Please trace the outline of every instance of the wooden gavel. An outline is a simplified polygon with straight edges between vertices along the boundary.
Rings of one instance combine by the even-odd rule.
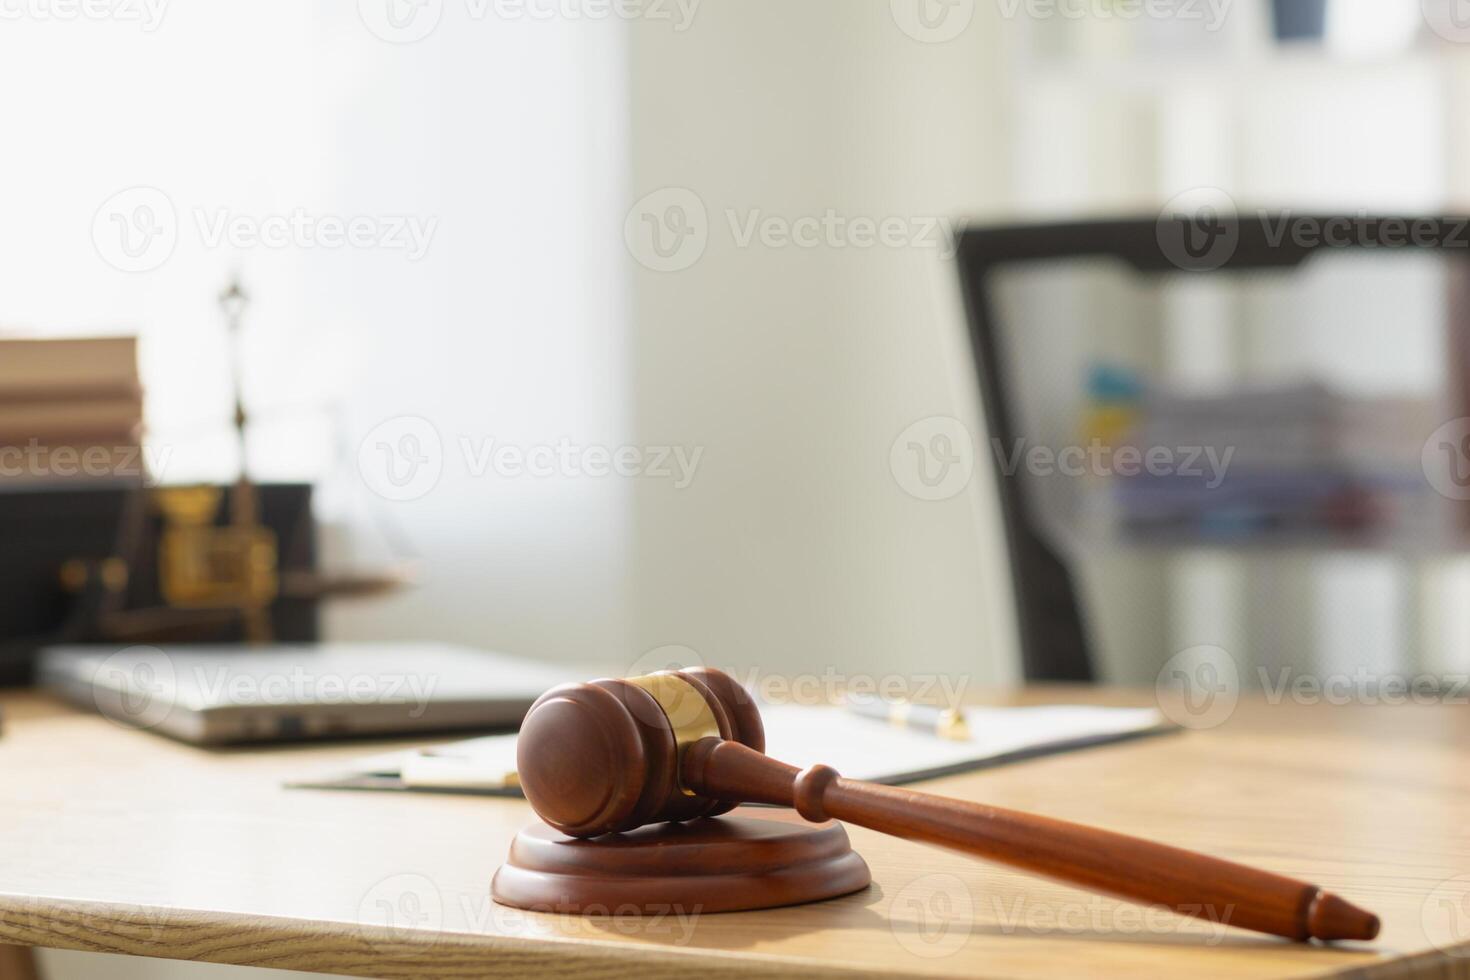
[[[518,746],[518,775],[527,799],[544,822],[573,838],[592,838],[663,821],[684,821],[721,814],[744,802],[791,806],[807,821],[841,820],[899,837],[934,844],[1026,870],[1091,890],[1192,915],[1210,915],[1231,925],[1297,940],[1374,939],[1379,929],[1378,917],[1317,886],[1197,853],[1070,822],[844,778],[826,765],[799,770],[764,755],[764,728],[752,697],[725,672],[703,668],[559,687],[538,698],[523,721]]]

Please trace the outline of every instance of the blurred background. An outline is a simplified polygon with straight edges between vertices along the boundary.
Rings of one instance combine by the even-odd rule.
[[[106,441],[27,403],[86,394],[85,362],[122,391],[132,356],[142,394],[85,417],[139,435],[150,486],[230,485],[245,470],[258,485],[310,485],[309,546],[283,547],[283,581],[330,639],[440,639],[552,660],[633,662],[666,646],[688,647],[706,662],[791,671],[933,670],[1000,685],[1022,679],[1007,548],[954,255],[959,226],[1160,215],[1166,203],[1205,187],[1237,206],[1310,212],[1436,214],[1464,206],[1470,20],[1453,0],[738,0],[377,0],[206,5],[126,0],[87,6],[17,0],[0,30],[1,123],[10,140],[0,192],[0,329],[7,338],[137,337],[135,351],[84,346],[9,357],[9,443]],[[1108,269],[1056,271],[997,284],[1029,439],[1073,441],[1111,391],[1159,426],[1202,414],[1242,445],[1231,406],[1270,395],[1263,427],[1298,448],[1339,402],[1398,412],[1363,452],[1414,483],[1425,439],[1447,416],[1446,258],[1405,255],[1369,274],[1344,255],[1291,279],[1177,289]],[[1431,518],[1405,533],[1262,540],[1280,516],[1232,509],[1233,533],[1205,541],[1185,527],[1139,548],[1124,498],[1101,531],[1088,480],[1035,491],[1077,564],[1099,680],[1149,684],[1172,653],[1216,643],[1251,661],[1446,670],[1465,667],[1467,566]],[[930,447],[933,427],[958,434],[955,477],[936,492],[906,445]],[[58,483],[62,464],[5,471],[11,490]],[[263,494],[268,518],[299,523],[292,504]],[[317,580],[290,578],[293,553]],[[247,424],[236,433],[236,379]]]
[[[1461,556],[1465,447],[1459,257],[1451,251],[1346,249],[1295,268],[1237,275],[1149,274],[1101,258],[1000,271],[987,282],[1016,440],[995,444],[966,318],[958,229],[1125,218],[1151,226],[1186,199],[1240,214],[1454,214],[1470,192],[1470,10],[1459,0],[260,0],[248,3],[14,0],[0,7],[0,129],[9,137],[0,167],[0,522],[6,526],[6,679],[23,682],[30,650],[48,638],[252,637],[268,607],[280,638],[448,641],[550,661],[662,665],[672,647],[711,664],[789,674],[944,673],[982,687],[1026,680],[1002,476],[1074,579],[1086,639],[1085,669],[1044,676],[1149,686],[1181,652],[1223,647],[1239,667],[1447,676],[1470,669],[1470,562]],[[1227,450],[1245,483],[1149,485],[1092,464],[1083,474],[1001,470],[1029,449],[1094,443]],[[121,478],[160,494],[149,505],[91,493]],[[174,558],[150,558],[147,540],[172,534]],[[188,535],[229,525],[240,535],[198,542]],[[183,574],[197,543],[205,571]]]

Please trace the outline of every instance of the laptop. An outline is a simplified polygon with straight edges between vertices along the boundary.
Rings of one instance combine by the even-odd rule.
[[[37,666],[37,683],[76,704],[131,727],[153,730],[196,745],[216,745],[463,730],[515,729],[534,700],[551,687],[588,677],[585,667],[551,665],[448,644],[275,644],[271,645],[57,646],[41,650]]]

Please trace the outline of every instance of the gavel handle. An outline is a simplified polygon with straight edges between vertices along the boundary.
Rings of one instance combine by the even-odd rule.
[[[682,783],[692,792],[721,800],[793,806],[807,821],[841,820],[899,837],[938,845],[1033,872],[1083,888],[1293,940],[1374,939],[1380,926],[1377,917],[1314,885],[1182,849],[1065,821],[844,778],[826,765],[799,770],[733,741],[707,738],[689,747],[681,766]]]

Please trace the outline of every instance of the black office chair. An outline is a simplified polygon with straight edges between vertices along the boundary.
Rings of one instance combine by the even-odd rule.
[[[1221,217],[1207,213],[1192,219],[1148,218],[1063,224],[966,228],[959,242],[958,260],[982,402],[992,446],[1012,447],[1026,432],[1020,421],[1023,390],[1016,374],[1017,330],[1049,328],[1039,322],[1011,323],[996,293],[1003,279],[1043,269],[1110,269],[1110,273],[1145,281],[1221,282],[1220,277],[1298,276],[1308,258],[1326,251],[1384,256],[1435,250],[1437,258],[1462,270],[1470,249],[1467,219],[1450,217],[1372,217],[1333,215],[1273,214]],[[1023,471],[996,465],[999,497],[1012,571],[1023,669],[1027,681],[1097,681],[1097,657],[1088,623],[1092,615],[1077,586],[1078,544],[1060,540],[1041,512],[1034,484]],[[1448,386],[1462,406],[1467,385],[1467,343],[1450,330]],[[1443,299],[1447,323],[1465,323],[1470,304],[1469,277],[1455,273]],[[1317,230],[1316,241],[1290,230],[1301,227]]]

